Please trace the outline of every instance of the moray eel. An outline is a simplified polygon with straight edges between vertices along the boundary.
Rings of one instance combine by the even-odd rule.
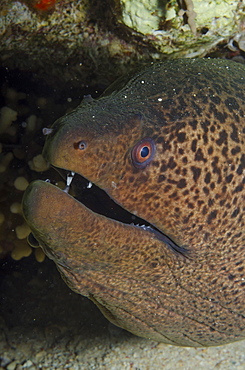
[[[190,346],[215,346],[245,338],[245,233],[244,229],[245,189],[245,67],[225,60],[200,59],[196,60],[173,60],[151,64],[132,75],[118,80],[97,100],[87,98],[72,112],[57,120],[47,134],[43,154],[47,161],[68,175],[67,190],[63,191],[50,183],[37,180],[28,186],[23,199],[23,213],[32,231],[30,243],[41,246],[48,257],[54,261],[66,282],[74,291],[91,299],[111,322],[137,335],[173,345]]]

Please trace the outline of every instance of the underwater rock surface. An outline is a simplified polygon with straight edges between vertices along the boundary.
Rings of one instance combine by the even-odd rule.
[[[94,82],[107,84],[136,64],[168,57],[190,57],[205,56],[220,43],[227,43],[242,32],[242,17],[244,9],[243,2],[231,0],[213,0],[209,1],[201,0],[161,1],[137,0],[118,0],[114,2],[108,0],[92,1],[84,0],[80,1],[66,0],[62,1],[30,0],[17,1],[13,0],[2,0],[0,15],[0,64],[11,69],[29,70],[40,75],[47,75],[54,80],[68,81],[73,79],[75,84],[82,80],[84,84]]]

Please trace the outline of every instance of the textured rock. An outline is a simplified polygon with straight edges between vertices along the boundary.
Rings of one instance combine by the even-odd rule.
[[[240,26],[243,9],[243,3],[235,0],[212,0],[208,2],[204,0],[181,0],[163,1],[161,8],[158,1],[140,0],[108,0],[94,1],[82,0],[78,2],[70,0],[64,0],[59,2],[55,0],[26,0],[22,2],[11,0],[3,0],[0,12],[0,62],[2,66],[24,70],[29,70],[39,75],[46,74],[57,77],[63,81],[81,81],[85,84],[96,82],[107,84],[117,76],[126,71],[130,65],[134,65],[140,62],[169,56],[174,57],[183,57],[204,56],[220,42],[228,40],[240,33]]]

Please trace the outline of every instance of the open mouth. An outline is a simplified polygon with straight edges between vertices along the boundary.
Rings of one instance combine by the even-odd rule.
[[[174,252],[183,255],[187,257],[188,252],[186,248],[178,245],[172,240],[153,225],[141,218],[133,214],[126,210],[114,201],[105,191],[89,181],[79,174],[60,169],[55,168],[66,182],[65,192],[74,197],[78,201],[95,213],[102,215],[113,220],[139,228],[153,233],[155,237],[164,243]],[[33,240],[31,244],[35,241]]]

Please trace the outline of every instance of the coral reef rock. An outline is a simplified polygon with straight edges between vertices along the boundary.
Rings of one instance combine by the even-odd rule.
[[[147,61],[169,57],[191,57],[204,56],[216,47],[220,42],[228,42],[242,31],[241,19],[244,12],[244,2],[231,0],[178,0],[164,1],[150,0],[107,0],[95,1],[83,0],[76,2],[69,0],[24,0],[20,1],[10,0],[2,0],[0,14],[0,64],[5,67],[31,71],[39,75],[48,75],[57,80],[67,81],[72,80],[77,84],[82,80],[84,84],[93,82],[107,84],[136,64]]]

